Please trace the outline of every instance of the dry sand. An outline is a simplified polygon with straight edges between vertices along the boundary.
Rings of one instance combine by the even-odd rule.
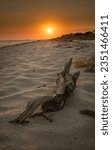
[[[54,121],[51,123],[41,117],[38,117],[30,119],[30,123],[26,125],[21,125],[9,124],[8,121],[13,119],[17,117],[19,113],[23,111],[28,101],[40,97],[38,96],[52,95],[54,91],[53,92],[53,87],[55,83],[56,78],[56,74],[62,69],[66,61],[72,56],[74,61],[79,58],[88,56],[88,54],[94,53],[94,41],[77,41],[69,42],[68,44],[58,43],[55,41],[42,41],[38,42],[35,42],[24,45],[12,46],[4,48],[0,48],[0,150],[94,150],[95,144],[95,121],[92,117],[85,115],[79,113],[80,109],[89,108],[94,110],[95,100],[95,93],[94,73],[90,73],[84,72],[84,69],[80,68],[76,69],[73,64],[71,70],[73,72],[78,70],[82,71],[78,81],[76,90],[75,90],[62,110],[53,113],[53,117]],[[46,85],[46,87],[37,88],[44,85]]]

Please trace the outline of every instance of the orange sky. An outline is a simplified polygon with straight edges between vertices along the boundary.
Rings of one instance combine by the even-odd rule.
[[[63,34],[74,32],[81,32],[91,30],[93,30],[95,25],[94,24],[95,15],[94,6],[94,0],[5,0],[0,2],[0,40],[5,39],[46,39],[55,37],[59,36]],[[50,34],[48,31],[49,27],[50,29],[51,27],[52,31]]]

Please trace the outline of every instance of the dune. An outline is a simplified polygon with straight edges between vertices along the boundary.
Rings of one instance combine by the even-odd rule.
[[[66,43],[60,43],[60,41],[37,41],[8,47],[0,48],[0,149],[3,150],[75,150],[95,150],[95,121],[93,117],[86,115],[79,114],[81,109],[89,109],[94,110],[95,106],[95,76],[94,72],[85,72],[85,68],[79,66],[78,68],[74,66],[74,62],[81,58],[87,58],[89,54],[94,53],[95,47],[94,40],[74,40]],[[73,57],[73,63],[71,68],[71,72],[74,72],[80,70],[80,76],[77,83],[77,87],[68,100],[64,108],[61,110],[53,113],[53,122],[51,123],[41,117],[29,118],[30,123],[23,125],[8,124],[8,121],[13,119],[17,117],[24,109],[28,101],[34,100],[40,96],[44,96],[53,95],[54,89],[55,81],[57,77],[57,73],[61,71],[65,63],[70,57]]]

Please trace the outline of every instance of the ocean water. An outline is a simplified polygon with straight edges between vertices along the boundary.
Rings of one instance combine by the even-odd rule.
[[[30,42],[32,41],[30,40],[1,40],[0,43],[0,47],[4,47],[12,45],[25,43]]]

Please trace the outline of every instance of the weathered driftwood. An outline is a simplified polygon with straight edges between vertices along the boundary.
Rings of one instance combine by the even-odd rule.
[[[45,96],[46,97],[41,97],[31,102],[28,102],[28,103],[25,110],[24,110],[22,114],[21,114],[15,119],[11,121],[8,122],[12,123],[16,123],[20,124],[22,123],[29,122],[25,120],[28,118],[33,117],[36,115],[40,116],[44,116],[47,120],[52,121],[52,117],[51,119],[47,114],[47,112],[52,112],[57,111],[63,108],[66,102],[68,97],[73,91],[75,89],[77,80],[80,74],[80,72],[77,72],[72,75],[71,73],[70,75],[70,69],[72,61],[72,58],[70,58],[70,59],[66,64],[64,69],[61,73],[57,74],[58,76],[57,80],[56,81],[56,92],[55,96],[51,97]],[[41,107],[41,112],[39,113],[34,113],[37,108],[38,108]]]

